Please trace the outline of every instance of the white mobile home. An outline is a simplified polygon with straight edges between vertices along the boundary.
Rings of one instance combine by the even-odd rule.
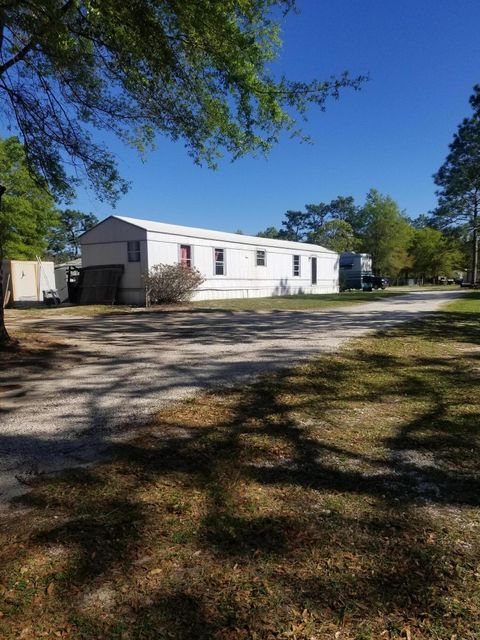
[[[124,269],[118,293],[119,302],[144,305],[145,299],[142,277],[153,265],[182,263],[197,268],[206,279],[195,293],[194,300],[256,297],[305,293],[330,293],[338,291],[338,254],[317,245],[193,228],[118,216],[110,216],[82,235],[80,239],[81,245],[82,267],[90,267],[104,265],[123,265]]]

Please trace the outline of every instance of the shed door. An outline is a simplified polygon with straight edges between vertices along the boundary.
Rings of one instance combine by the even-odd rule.
[[[317,284],[317,259],[316,257],[312,257],[311,262],[311,284],[313,285]]]
[[[41,301],[41,295],[38,268],[36,262],[26,261],[18,261],[20,262],[11,261],[11,270],[12,286],[14,294],[14,301]]]

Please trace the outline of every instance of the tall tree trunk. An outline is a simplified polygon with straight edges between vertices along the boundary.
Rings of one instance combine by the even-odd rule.
[[[4,309],[3,305],[4,301],[3,280],[3,253],[4,252],[0,251],[0,350],[5,347],[11,345],[12,341],[7,331],[5,324]]]
[[[473,232],[473,245],[472,268],[472,283],[475,284],[477,283],[478,267],[478,230],[475,228]]]
[[[478,202],[476,197],[475,199],[473,217],[473,240],[472,263],[472,284],[477,284],[478,268]]]

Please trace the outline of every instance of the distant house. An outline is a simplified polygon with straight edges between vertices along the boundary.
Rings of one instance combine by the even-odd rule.
[[[82,263],[82,268],[104,265],[123,265],[123,272],[117,297],[119,302],[144,305],[145,297],[142,276],[154,265],[179,263],[197,268],[206,278],[193,297],[198,300],[255,297],[307,293],[324,294],[338,291],[338,254],[318,245],[263,238],[203,229],[193,228],[118,216],[110,216],[80,236]]]

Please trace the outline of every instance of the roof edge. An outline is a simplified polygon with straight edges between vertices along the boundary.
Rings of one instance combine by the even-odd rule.
[[[88,229],[78,236],[78,241],[84,236],[103,224],[112,218],[120,221],[131,226],[133,226],[140,229],[145,230],[144,226],[133,223],[126,219],[122,217],[117,215],[111,214],[102,220],[96,223],[95,225]]]
[[[323,246],[310,243],[272,238],[264,238],[247,234],[236,234],[232,232],[195,227],[191,227],[183,225],[178,225],[156,221],[143,220],[115,215],[109,216],[121,221],[127,224],[138,227],[150,233],[157,233],[161,234],[170,233],[175,233],[175,231],[153,229],[146,226],[146,223],[165,225],[168,227],[177,227],[187,232],[187,231],[200,232],[217,233],[222,235],[231,236],[232,240],[241,243],[243,239],[254,240],[257,245],[274,246],[274,243],[281,243],[276,245],[281,247],[283,243],[290,245],[298,245],[299,249],[303,246],[306,250],[322,252],[338,256],[339,253]],[[134,219],[143,224],[135,224]],[[264,243],[265,239],[268,242]],[[193,233],[188,235],[194,235]]]

